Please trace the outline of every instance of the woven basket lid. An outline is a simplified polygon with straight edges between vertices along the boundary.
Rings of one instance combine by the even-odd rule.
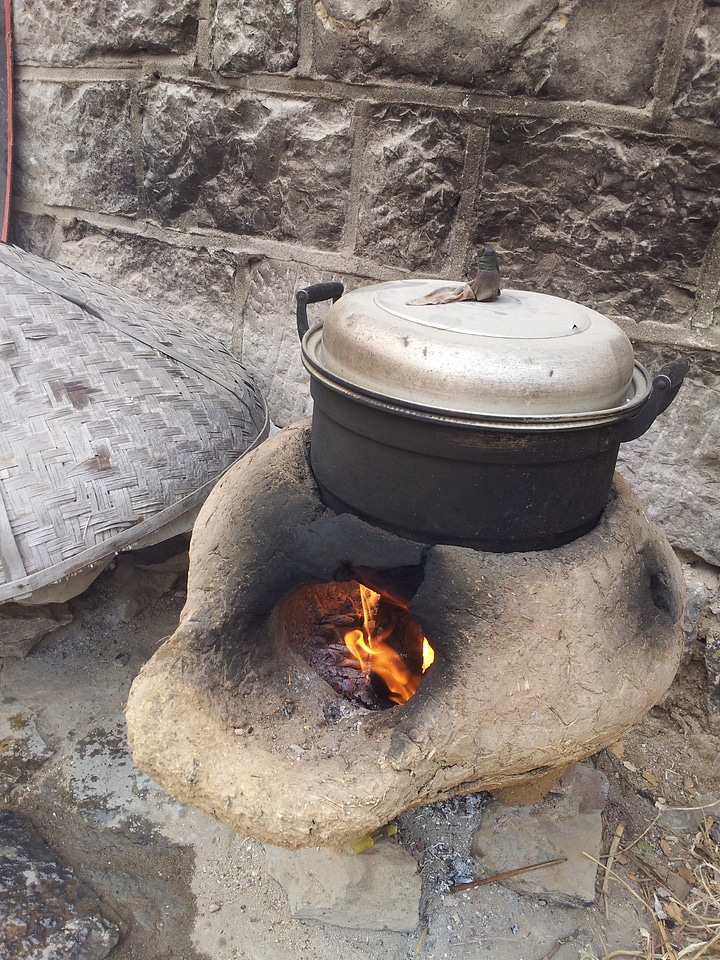
[[[122,294],[117,289],[9,245],[0,245],[0,601],[46,602],[50,584],[53,600],[68,599],[90,582],[89,568],[101,571],[119,550],[158,541],[192,527],[195,514],[219,476],[239,457],[267,437],[269,423],[265,402],[243,365],[216,339],[192,324],[170,318],[142,300]]]

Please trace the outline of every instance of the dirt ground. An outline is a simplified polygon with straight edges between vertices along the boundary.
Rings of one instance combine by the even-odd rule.
[[[322,960],[427,960],[485,958],[496,960],[598,959],[617,951],[643,957],[648,936],[658,941],[662,934],[647,904],[666,908],[663,929],[678,950],[692,938],[687,917],[674,901],[691,902],[697,893],[697,867],[716,850],[720,792],[720,730],[708,708],[702,638],[693,642],[671,691],[634,732],[591,760],[609,778],[610,792],[605,812],[605,852],[619,824],[624,830],[608,896],[589,908],[560,907],[538,896],[522,896],[499,883],[451,894],[447,883],[459,860],[468,862],[470,840],[483,815],[484,799],[458,800],[421,809],[401,818],[401,843],[426,830],[424,849],[438,852],[421,858],[423,890],[420,924],[412,933],[347,929],[292,917],[285,892],[264,869],[264,845],[248,837],[240,837],[192,808],[171,800],[134,766],[126,745],[123,710],[132,678],[177,623],[184,600],[182,579],[128,620],[128,596],[138,593],[143,573],[132,579],[127,564],[108,570],[71,605],[74,620],[47,638],[24,659],[0,659],[0,719],[19,733],[11,751],[0,752],[0,806],[21,813],[98,898],[103,913],[122,933],[111,960],[284,960],[308,956]]]

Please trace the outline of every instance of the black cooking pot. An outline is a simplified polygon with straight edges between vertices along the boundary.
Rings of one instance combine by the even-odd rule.
[[[314,400],[310,463],[325,503],[339,512],[350,511],[379,526],[418,541],[448,543],[501,552],[547,549],[567,543],[592,529],[607,503],[620,444],[641,436],[674,398],[689,367],[684,359],[670,363],[653,379],[634,358],[631,343],[616,323],[581,305],[546,295],[509,290],[491,303],[458,302],[427,305],[424,301],[438,281],[410,280],[363,287],[344,296],[342,284],[316,284],[297,293],[297,322]],[[307,304],[333,299],[324,322],[308,330]]]

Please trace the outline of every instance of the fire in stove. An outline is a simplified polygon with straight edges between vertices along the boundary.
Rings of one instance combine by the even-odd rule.
[[[418,623],[412,618],[402,597],[387,590],[378,591],[357,580],[301,587],[284,605],[285,622],[291,625],[287,635],[290,643],[335,690],[356,705],[377,710],[404,703],[415,694],[424,675],[435,659],[435,652]]]

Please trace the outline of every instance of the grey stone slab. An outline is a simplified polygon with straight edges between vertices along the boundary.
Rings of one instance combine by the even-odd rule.
[[[98,57],[145,53],[180,54],[188,52],[194,43],[197,30],[198,0],[175,0],[171,5],[161,0],[126,0],[122,3],[79,4],[74,0],[28,0],[13,5],[14,57],[18,64],[65,66],[79,64]]]
[[[459,0],[431,0],[420,5],[408,0],[388,4],[372,0],[357,5],[341,0],[329,0],[316,4],[317,65],[320,72],[336,78],[353,81],[386,78],[467,85],[477,90],[568,99],[587,99],[644,106],[648,101],[673,4],[667,0],[646,0],[630,5],[614,0],[598,5],[589,0],[572,0],[566,3],[536,2],[484,5],[480,14]]]
[[[23,199],[54,206],[67,206],[105,213],[136,214],[138,206],[130,118],[130,89],[127,83],[59,83],[33,80],[18,80],[15,85],[15,191]]]
[[[222,73],[241,74],[257,70],[269,72],[286,71],[296,66],[298,54],[298,17],[296,0],[282,0],[278,3],[259,5],[251,0],[218,0],[212,27],[213,47],[213,66]]]
[[[473,839],[472,852],[483,876],[489,876],[549,860],[565,858],[565,862],[507,879],[503,883],[520,893],[540,896],[554,903],[569,906],[589,906],[595,901],[596,862],[601,854],[602,828],[601,810],[607,798],[608,785],[603,773],[587,765],[582,765],[574,769],[563,785],[540,802],[526,806],[512,806],[501,803],[494,803],[485,811],[482,822]]]
[[[415,107],[392,105],[377,108],[370,118],[359,195],[358,234],[356,251],[375,260],[409,269],[440,270],[450,250],[449,239],[459,199],[469,126],[453,112]]]
[[[717,126],[720,125],[720,99],[717,94],[720,83],[720,7],[708,3],[700,6],[701,18],[691,35],[684,54],[675,99],[675,108],[678,115]]]
[[[476,243],[489,240],[507,254],[500,262],[507,285],[531,288],[581,301],[590,301],[600,312],[674,324],[688,322],[702,262],[720,213],[720,166],[715,149],[667,138],[623,134],[611,135],[607,130],[559,121],[506,118],[492,124],[489,149],[476,207]]]
[[[159,83],[144,95],[142,149],[147,167],[146,186],[151,217],[166,225],[212,227],[233,233],[268,236],[310,243],[337,244],[342,235],[350,177],[350,136],[351,110],[348,104],[222,93],[186,84]]]
[[[117,927],[102,916],[97,899],[92,893],[44,842],[34,830],[30,822],[8,810],[2,810],[0,816],[0,930],[5,960],[41,957],[45,960],[103,960],[118,942],[120,935]]]
[[[242,321],[241,360],[255,375],[257,384],[266,398],[272,421],[278,426],[285,426],[311,413],[310,379],[301,362],[301,351],[294,311],[294,291],[315,282],[307,268],[297,264],[265,261],[251,269]],[[322,319],[323,307],[312,307],[318,320]],[[317,276],[317,282],[335,277]]]
[[[57,222],[54,217],[47,215],[37,215],[15,210],[9,224],[9,242],[31,252],[50,258],[49,254],[53,246],[54,240],[59,231]]]
[[[393,841],[385,841],[357,855],[350,855],[326,848],[314,848],[294,851],[266,845],[266,866],[269,872],[286,890],[293,916],[302,919],[313,919],[341,927],[372,930],[414,931],[418,924],[421,887],[421,881],[414,858]]]

